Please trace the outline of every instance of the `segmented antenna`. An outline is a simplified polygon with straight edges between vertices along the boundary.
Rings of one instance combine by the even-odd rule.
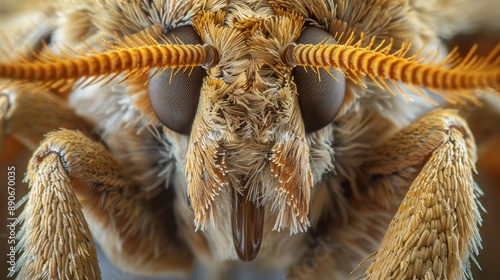
[[[169,68],[202,66],[213,65],[217,57],[216,51],[212,46],[206,45],[163,45],[160,44],[113,50],[101,53],[93,53],[89,55],[74,58],[72,57],[58,57],[53,54],[49,54],[49,59],[30,61],[25,61],[10,63],[4,63],[0,62],[0,78],[13,80],[28,81],[56,82],[107,75],[122,73],[132,75],[138,73],[142,73],[152,68]]]
[[[341,69],[342,71],[352,73],[356,76],[366,75],[382,88],[391,91],[387,82],[387,79],[398,89],[397,81],[405,84],[437,90],[439,92],[446,91],[455,92],[474,89],[490,89],[497,90],[500,85],[500,43],[486,58],[480,58],[473,54],[473,49],[463,60],[457,59],[453,52],[442,62],[434,64],[424,64],[418,61],[416,56],[408,58],[403,57],[409,46],[404,46],[399,50],[391,54],[378,50],[379,47],[373,48],[371,43],[369,47],[361,48],[358,43],[352,45],[334,45],[330,44],[312,45],[290,45],[284,54],[284,60],[290,65]],[[445,65],[449,62],[453,65]]]

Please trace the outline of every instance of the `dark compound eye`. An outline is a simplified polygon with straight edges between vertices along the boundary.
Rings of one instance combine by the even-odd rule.
[[[153,76],[148,85],[149,96],[152,107],[156,115],[162,123],[170,129],[179,133],[187,135],[189,134],[195,117],[198,105],[200,93],[204,77],[206,76],[206,71],[201,67],[196,67],[189,71],[179,71],[175,69],[172,71],[178,71],[175,75],[171,76],[172,69],[169,68],[160,75]],[[172,42],[176,42],[175,37],[179,39],[185,44],[203,44],[203,42],[192,26],[182,26],[169,31],[166,35]]]
[[[305,126],[306,132],[313,132],[322,128],[329,124],[335,117],[338,113],[343,102],[345,94],[346,84],[345,77],[339,73],[332,70],[330,75],[321,69],[321,82],[318,78],[318,74],[310,69],[306,72],[303,67],[295,67],[292,72],[297,89],[302,116]],[[327,31],[317,27],[309,26],[304,29],[296,43],[299,44],[316,44],[325,43],[327,39],[332,37]],[[327,42],[337,43],[331,40]]]

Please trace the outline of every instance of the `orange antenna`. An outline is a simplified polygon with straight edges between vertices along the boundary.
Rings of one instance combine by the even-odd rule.
[[[401,55],[405,51],[397,51],[391,54],[385,53],[372,49],[372,44],[366,48],[361,48],[357,46],[343,45],[311,45],[299,44],[289,46],[284,54],[284,60],[291,65],[331,68],[337,68],[357,74],[365,74],[378,84],[389,90],[388,85],[384,80],[389,80],[394,84],[399,81],[409,85],[420,86],[443,91],[458,91],[472,89],[497,89],[500,85],[500,44],[484,59],[471,54],[458,63],[448,68],[441,64],[425,64],[415,61],[417,57],[406,58]]]
[[[209,45],[162,45],[160,44],[113,50],[101,53],[93,53],[90,55],[83,55],[80,57],[61,57],[51,54],[49,59],[8,63],[0,62],[0,79],[5,79],[25,81],[38,81],[45,82],[67,80],[75,80],[81,78],[85,78],[122,73],[122,72],[131,75],[138,73],[144,73],[147,69],[156,68],[168,68],[201,66],[210,67],[217,63],[218,56],[215,48]]]

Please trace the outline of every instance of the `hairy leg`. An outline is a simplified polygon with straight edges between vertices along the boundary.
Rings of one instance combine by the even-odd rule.
[[[191,268],[193,258],[185,245],[178,237],[175,221],[169,220],[170,201],[157,201],[150,199],[130,180],[124,175],[118,163],[102,145],[94,142],[78,131],[61,130],[49,134],[34,154],[29,164],[27,177],[30,183],[31,190],[23,215],[22,241],[24,250],[21,263],[22,269],[20,275],[35,279],[48,272],[51,279],[73,278],[86,279],[98,279],[97,261],[90,233],[92,233],[110,259],[119,266],[135,274],[183,273]]]
[[[368,173],[382,175],[380,181],[390,181],[394,187],[403,182],[402,178],[411,178],[416,175],[407,194],[390,224],[380,247],[365,263],[369,265],[365,277],[369,279],[461,279],[470,274],[469,260],[478,250],[480,239],[478,229],[481,219],[479,213],[477,199],[479,192],[473,181],[472,174],[475,169],[476,151],[474,140],[464,120],[453,110],[436,110],[426,115],[398,133],[376,151],[379,157],[366,165]]]

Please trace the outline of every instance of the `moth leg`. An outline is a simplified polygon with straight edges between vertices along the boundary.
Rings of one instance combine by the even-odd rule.
[[[70,107],[65,100],[48,91],[37,91],[33,89],[21,89],[14,91],[10,90],[5,92],[0,93],[0,137],[2,141],[6,134],[11,134],[26,146],[32,150],[36,148],[43,139],[45,134],[58,128],[76,129],[85,132],[91,132],[93,128],[90,122],[75,114],[74,110]]]
[[[383,175],[385,179],[400,177],[393,182],[393,186],[398,187],[398,182],[403,182],[402,178],[410,178],[416,175],[396,214],[390,224],[378,251],[370,257],[372,261],[366,272],[365,279],[461,279],[470,277],[470,258],[477,254],[480,241],[478,226],[481,222],[477,200],[479,193],[471,175],[475,169],[476,149],[473,137],[465,122],[455,110],[443,110],[432,111],[398,133],[378,150],[379,157],[366,166],[369,173]]]
[[[111,261],[128,272],[135,274],[181,273],[190,270],[192,263],[192,256],[182,241],[178,239],[175,221],[169,220],[168,211],[172,201],[164,196],[159,196],[159,200],[150,199],[130,180],[125,176],[119,164],[111,155],[102,144],[96,143],[81,133],[63,129],[49,134],[34,154],[28,166],[27,177],[31,190],[22,215],[21,244],[24,251],[19,263],[21,267],[20,279],[100,279],[95,249],[91,236],[91,232]]]

